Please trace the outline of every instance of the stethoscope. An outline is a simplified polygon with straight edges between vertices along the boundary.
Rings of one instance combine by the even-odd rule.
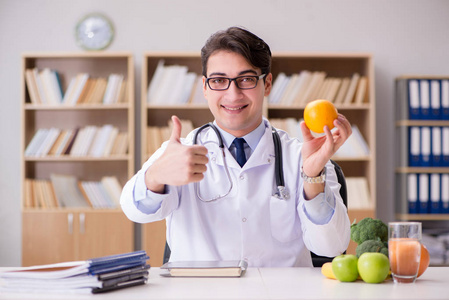
[[[282,156],[282,149],[280,137],[277,131],[274,127],[271,127],[275,153],[275,176],[277,189],[274,193],[273,196],[281,200],[285,200],[289,199],[289,193],[285,185],[283,173]],[[199,128],[194,135],[193,143],[197,144],[198,136],[202,130],[210,126],[214,131],[218,139],[218,145],[221,150],[223,159],[223,163],[225,168],[225,172],[229,183],[229,188],[226,193],[222,195],[218,195],[211,199],[207,200],[202,197],[201,194],[198,182],[194,183],[197,196],[201,201],[206,202],[211,202],[226,197],[232,191],[233,184],[228,168],[225,155],[225,149],[222,137],[219,131],[213,123],[207,123]]]

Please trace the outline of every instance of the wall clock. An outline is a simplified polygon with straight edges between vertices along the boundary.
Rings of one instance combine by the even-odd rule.
[[[111,43],[114,37],[114,28],[111,21],[105,16],[101,14],[97,13],[92,13],[85,16],[79,20],[76,26],[75,33],[76,40],[79,46],[87,50],[102,50],[108,47]]]

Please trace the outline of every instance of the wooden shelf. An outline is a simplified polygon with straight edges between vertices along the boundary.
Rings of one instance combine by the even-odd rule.
[[[395,208],[396,218],[400,220],[433,221],[445,221],[449,220],[449,214],[424,214],[420,213],[414,214],[409,214],[409,195],[415,194],[419,198],[422,192],[423,188],[418,186],[425,182],[429,191],[428,200],[428,205],[429,209],[425,211],[430,213],[430,207],[431,203],[438,199],[431,200],[432,190],[432,183],[436,184],[432,179],[437,179],[441,176],[436,176],[433,174],[449,174],[449,167],[443,166],[429,166],[413,167],[409,166],[410,140],[410,127],[449,127],[449,120],[445,119],[433,119],[423,120],[409,119],[410,107],[410,97],[409,93],[410,87],[409,79],[414,79],[420,87],[421,85],[420,80],[445,79],[449,79],[449,76],[415,75],[404,75],[397,78],[395,83],[396,93],[395,105],[396,107],[396,123],[395,145],[396,157],[395,180],[394,186],[396,199]],[[412,176],[416,176],[417,180],[415,190],[410,190],[409,180],[413,178]],[[420,205],[419,199],[415,199],[417,202],[418,211],[425,210],[425,206]],[[429,81],[429,93],[432,89]],[[437,188],[443,185],[437,184]],[[430,150],[432,145],[428,145]],[[427,178],[430,179],[426,184]],[[421,98],[419,93],[418,98]]]
[[[25,207],[25,179],[50,180],[51,174],[74,175],[79,181],[100,181],[103,176],[116,176],[122,186],[134,173],[134,124],[135,120],[134,103],[134,58],[130,52],[84,52],[74,53],[58,52],[56,53],[23,53],[21,69],[23,79],[21,86],[22,154],[21,158],[22,204],[22,242],[23,246],[22,257],[23,265],[32,265],[58,262],[68,260],[81,260],[95,257],[132,251],[134,247],[134,224],[126,218],[119,207],[108,209],[68,207],[43,208],[39,207]],[[71,106],[60,104],[53,105],[32,103],[26,83],[25,70],[35,68],[40,71],[46,68],[58,71],[62,91],[67,91],[70,80],[80,73],[87,73],[92,77],[106,78],[113,73],[122,74],[127,81],[126,98],[129,102],[109,104],[79,104]],[[128,154],[96,157],[88,156],[51,156],[35,157],[25,156],[25,150],[38,129],[45,128],[72,129],[85,127],[90,125],[98,127],[109,124],[128,134]]]
[[[421,221],[449,221],[449,214],[396,214],[396,218],[399,220],[406,221]]]

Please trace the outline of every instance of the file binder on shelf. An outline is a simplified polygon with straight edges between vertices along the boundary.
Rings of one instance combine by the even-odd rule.
[[[431,108],[430,113],[430,118],[436,120],[441,119],[441,99],[440,94],[441,96],[440,89],[440,80],[434,79],[430,81],[430,104]]]
[[[449,127],[443,127],[442,130],[442,158],[441,156],[442,161],[441,165],[445,167],[449,167]]]
[[[441,213],[442,212],[441,203],[441,192],[440,194],[441,187],[440,174],[435,173],[430,175],[430,213],[435,214]]]
[[[419,92],[420,100],[420,119],[427,120],[431,119],[430,97],[430,94],[429,81],[425,79],[422,79],[419,81],[420,85],[420,94]]]
[[[432,166],[436,167],[441,166],[442,166],[442,151],[441,136],[442,138],[441,131],[441,127],[434,126],[433,128],[432,126],[432,138],[431,136],[432,143],[431,147],[432,155],[431,154],[432,160]]]
[[[409,166],[414,167],[421,166],[421,131],[419,127],[410,127],[409,132]]]
[[[441,213],[446,214],[448,214],[449,212],[449,174],[441,174]]]
[[[419,82],[415,79],[410,79],[412,80],[408,80],[408,91],[409,113],[409,119],[414,120],[420,119],[421,118],[420,105],[419,86]]]
[[[418,181],[419,179],[418,188],[418,204],[419,202],[418,209],[418,213],[423,214],[425,214],[429,212],[429,206],[428,208],[429,202],[429,174],[425,174],[421,173],[419,176]]]
[[[421,149],[420,147],[421,153],[420,157],[421,159],[421,166],[426,167],[432,166],[431,165],[432,160],[431,143],[431,132],[430,127],[421,127],[421,142],[420,140]]]
[[[447,79],[445,79],[441,81],[441,119],[444,120],[449,120],[449,80]]]
[[[407,193],[408,213],[410,214],[414,214],[418,213],[418,178],[417,174],[408,174],[407,177]]]

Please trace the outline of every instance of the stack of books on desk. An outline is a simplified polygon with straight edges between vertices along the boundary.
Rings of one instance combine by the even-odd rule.
[[[101,293],[147,283],[150,266],[147,263],[148,257],[145,251],[137,251],[128,253],[91,259],[86,261],[66,262],[61,263],[28,267],[22,267],[10,269],[4,272],[0,273],[0,292],[13,292],[36,293],[42,292],[49,293],[64,293],[68,294],[91,293]]]

